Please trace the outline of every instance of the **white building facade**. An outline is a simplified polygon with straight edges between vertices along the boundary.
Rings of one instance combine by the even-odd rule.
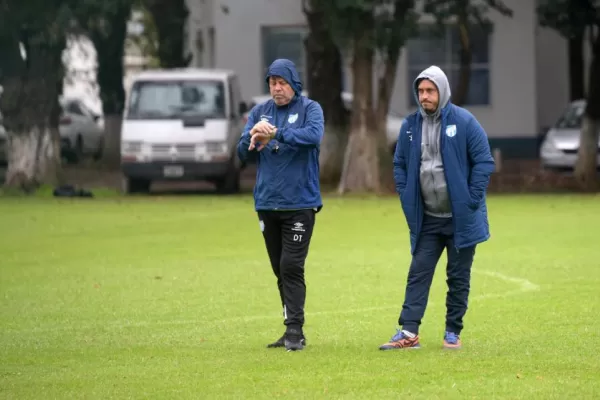
[[[553,124],[569,102],[568,63],[567,42],[555,32],[538,26],[534,1],[504,0],[514,13],[511,19],[493,11],[488,14],[493,23],[493,31],[488,35],[482,31],[474,34],[473,63],[467,108],[475,115],[487,131],[492,146],[504,149],[507,156],[535,156],[536,137],[541,128]],[[188,0],[190,15],[187,26],[188,49],[193,55],[192,66],[235,69],[240,78],[243,99],[266,93],[264,71],[273,59],[282,57],[292,59],[297,65],[300,73],[305,76],[305,53],[303,41],[307,31],[301,0]],[[448,27],[445,33],[437,37],[422,34],[418,39],[413,39],[403,50],[399,63],[390,109],[405,116],[416,109],[411,90],[411,82],[422,69],[434,64],[445,70],[453,87],[458,83],[458,37],[453,28]],[[345,70],[346,90],[351,90],[350,69]],[[421,24],[426,25],[434,21],[422,19]]]

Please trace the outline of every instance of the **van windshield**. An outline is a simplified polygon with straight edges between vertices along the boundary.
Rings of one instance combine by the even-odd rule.
[[[225,95],[223,82],[212,80],[167,80],[159,81],[154,80],[150,81],[138,81],[132,86],[127,119],[177,119],[192,116],[203,116],[207,118],[225,118]]]

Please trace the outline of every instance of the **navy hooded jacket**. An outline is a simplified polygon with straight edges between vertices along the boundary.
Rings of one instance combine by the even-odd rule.
[[[495,166],[486,133],[474,116],[467,110],[449,102],[441,111],[441,125],[440,144],[444,169],[451,205],[454,228],[454,245],[458,249],[472,246],[490,239],[490,235],[486,203],[486,191]],[[421,193],[419,173],[420,169],[423,117],[419,109],[406,118],[401,127],[393,160],[395,184],[410,232],[411,253],[414,254],[421,232],[424,214],[424,207]],[[416,99],[418,104],[418,96],[414,87]]]
[[[320,145],[324,132],[324,118],[321,106],[316,102],[301,95],[302,84],[294,64],[290,60],[280,59],[274,61],[268,69],[266,80],[271,76],[278,76],[286,80],[294,90],[295,95],[289,104],[278,107],[272,99],[257,105],[250,111],[247,123],[236,147],[241,162],[255,161],[258,166],[254,194],[255,210],[293,210],[314,208],[320,210],[322,206],[319,177],[320,173],[319,162]],[[276,136],[261,151],[248,149],[251,137],[249,133],[253,126],[262,119],[277,127]]]

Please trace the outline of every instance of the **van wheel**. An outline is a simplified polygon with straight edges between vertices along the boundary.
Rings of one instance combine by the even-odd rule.
[[[224,194],[232,194],[240,192],[240,172],[232,162],[230,165],[226,175],[222,178],[216,181],[217,192]]]
[[[151,185],[151,181],[143,179],[135,179],[126,177],[122,177],[122,191],[124,194],[147,193],[149,193]]]

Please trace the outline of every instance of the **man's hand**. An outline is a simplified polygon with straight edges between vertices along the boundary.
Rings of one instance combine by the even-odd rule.
[[[264,133],[260,132],[253,134],[250,143],[249,150],[253,150],[256,146],[257,147],[257,151],[261,151],[267,144],[271,140],[275,137],[277,130],[275,127],[270,133]],[[258,148],[257,145],[258,143]]]
[[[275,126],[274,126],[269,123],[265,121],[259,121],[250,131],[250,135],[253,136],[260,133],[261,134],[270,134],[273,129],[275,129]]]
[[[250,130],[251,140],[249,150],[252,150],[257,147],[257,151],[261,151],[265,147],[268,142],[274,138],[277,131],[276,127],[265,121],[260,121]]]

